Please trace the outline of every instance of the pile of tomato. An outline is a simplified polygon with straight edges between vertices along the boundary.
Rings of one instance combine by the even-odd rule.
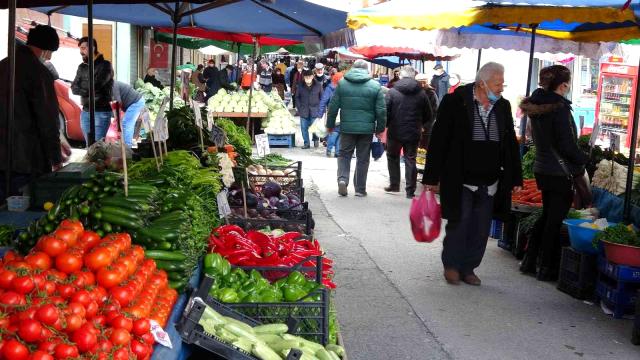
[[[30,253],[22,257],[10,250],[0,262],[0,360],[44,360],[82,358],[123,360],[134,359],[140,360],[149,359],[153,351],[154,338],[150,328],[153,321],[164,327],[178,295],[176,291],[168,287],[167,273],[157,268],[153,259],[145,259],[143,248],[132,244],[129,234],[109,234],[102,238],[96,233],[84,230],[81,222],[65,219],[53,233],[41,237]]]

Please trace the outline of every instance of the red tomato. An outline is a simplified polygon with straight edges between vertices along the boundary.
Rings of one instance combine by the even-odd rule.
[[[5,329],[10,325],[10,321],[9,317],[4,314],[1,314],[0,312],[0,329]]]
[[[55,261],[56,268],[64,273],[69,274],[78,271],[82,268],[83,262],[82,257],[80,254],[73,252],[65,252],[58,256]]]
[[[85,306],[86,314],[86,319],[90,320],[94,318],[98,312],[99,308],[97,302],[96,302],[92,300]]]
[[[133,298],[133,292],[126,286],[118,286],[111,288],[110,292],[112,299],[116,301],[123,307],[127,306]]]
[[[77,245],[81,247],[86,250],[86,251],[91,249],[100,243],[101,238],[100,237],[97,233],[90,231],[84,231],[82,235],[79,237]]]
[[[84,227],[80,221],[78,220],[68,219],[66,219],[62,221],[58,227],[58,229],[67,229],[72,230],[79,235],[83,234],[84,230]]]
[[[111,342],[107,339],[105,339],[98,342],[98,351],[108,353],[112,350],[113,346]]]
[[[92,251],[85,255],[84,260],[86,267],[91,270],[96,271],[106,266],[110,265],[114,257],[110,250],[106,247],[100,247],[92,249]]]
[[[33,279],[29,276],[18,276],[12,280],[12,287],[15,292],[24,295],[30,293],[35,287]]]
[[[32,275],[32,279],[36,288],[36,290],[42,290],[44,284],[46,280],[46,278],[44,274],[42,273],[37,273],[39,274],[34,274]]]
[[[88,351],[92,349],[97,343],[97,337],[95,333],[86,329],[83,327],[73,333],[71,339],[77,346],[79,351],[83,353]]]
[[[129,352],[127,348],[123,347],[122,347],[113,352],[113,360],[129,360]]]
[[[29,355],[29,351],[27,347],[19,341],[14,339],[9,340],[4,342],[2,349],[3,358],[9,360],[24,360],[28,359]]]
[[[50,354],[54,352],[56,347],[57,343],[52,341],[46,340],[44,341],[42,341],[38,346],[38,350],[45,352]]]
[[[30,355],[29,360],[54,360],[54,357],[47,352],[41,350],[37,350]]]
[[[121,328],[116,328],[118,329],[114,329],[110,337],[110,341],[115,345],[120,345],[125,346],[130,343],[131,337],[129,332],[125,329]]]
[[[44,252],[52,258],[62,254],[66,251],[68,246],[66,242],[53,236],[45,236],[40,240],[42,243],[41,247]]]
[[[104,267],[99,270],[97,274],[97,284],[105,288],[109,289],[120,284],[123,280],[123,274],[117,269],[109,267]]]
[[[60,343],[56,345],[55,350],[55,358],[59,360],[70,358],[75,358],[79,356],[78,350],[75,346],[63,343]]]
[[[150,330],[150,324],[149,320],[145,318],[140,318],[142,319],[138,319],[133,322],[132,331],[133,334],[140,337],[149,332]]]
[[[149,351],[149,350],[148,346],[144,344],[139,341],[134,339],[133,341],[132,339],[130,346],[131,350],[136,356],[137,360],[142,360],[148,355]]]
[[[12,287],[12,282],[17,276],[17,274],[13,271],[5,269],[4,269],[0,271],[0,288],[5,289],[11,289]]]
[[[55,292],[56,288],[56,286],[54,282],[52,281],[45,281],[45,282],[42,287],[42,289],[47,295],[51,295]]]
[[[93,300],[97,302],[99,306],[100,305],[104,303],[104,302],[107,298],[107,292],[103,287],[99,286],[95,286],[90,292]]]
[[[139,337],[145,342],[145,344],[152,346],[155,342],[155,338],[154,338],[152,333],[150,332],[148,332],[144,334]]]
[[[2,305],[9,306],[13,306],[20,305],[24,304],[25,300],[23,296],[15,292],[11,291],[8,291],[0,295],[0,304]]]
[[[21,339],[31,343],[40,341],[42,333],[42,325],[37,320],[25,319],[20,322],[18,333]]]
[[[45,272],[46,278],[57,283],[61,283],[67,280],[67,275],[55,269],[51,268]]]
[[[62,240],[65,241],[68,247],[72,247],[76,245],[77,239],[79,235],[79,234],[74,231],[75,230],[68,229],[60,228],[54,232],[53,235],[57,238]]]
[[[35,319],[35,316],[37,311],[37,307],[31,307],[19,313],[19,319],[20,321],[30,319]]]
[[[51,267],[52,262],[50,256],[45,253],[46,252],[37,251],[30,254],[25,257],[25,261],[33,267],[34,269],[47,270]]]
[[[79,329],[82,325],[83,321],[81,317],[75,314],[71,314],[66,317],[66,326],[65,330],[67,333],[71,333]]]
[[[48,339],[52,336],[54,335],[53,331],[51,330],[47,327],[43,326],[42,329],[41,336],[41,340]]]
[[[77,302],[86,307],[92,300],[92,298],[90,294],[87,290],[79,290],[72,295],[71,300],[73,302]]]
[[[37,310],[36,315],[36,319],[46,325],[53,325],[59,319],[60,313],[58,309],[55,305],[51,304],[47,304],[42,306]]]
[[[124,329],[130,332],[132,330],[133,326],[133,321],[130,319],[122,315],[120,315],[112,320],[111,323],[112,328],[117,329]]]
[[[6,252],[3,258],[3,261],[6,262],[14,261],[15,260],[20,259],[20,257],[15,251],[11,250],[10,250]]]
[[[71,297],[76,292],[76,288],[73,285],[69,284],[58,284],[56,289],[58,293],[62,298],[67,299]]]
[[[67,312],[70,314],[74,314],[79,316],[83,319],[86,315],[86,311],[85,307],[81,304],[76,302],[70,302],[67,307]]]
[[[106,324],[107,323],[106,318],[104,315],[96,315],[91,319],[93,323],[97,326],[104,327]]]

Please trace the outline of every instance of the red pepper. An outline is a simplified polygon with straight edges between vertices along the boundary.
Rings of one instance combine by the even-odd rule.
[[[332,281],[328,279],[323,279],[322,282],[323,285],[330,289],[334,289],[336,288],[336,284]]]
[[[249,231],[246,236],[247,239],[250,240],[260,247],[263,247],[274,244],[274,240],[269,236],[261,232],[257,231]]]
[[[290,242],[304,235],[298,232],[288,232],[274,238],[273,240],[277,242]]]
[[[262,265],[267,266],[280,266],[282,265],[282,261],[278,255],[277,253],[272,253],[269,257],[264,257],[261,261]]]
[[[234,265],[244,265],[244,261],[245,262],[251,259],[250,258],[248,255],[241,255],[237,256],[233,256],[227,257],[228,262]]]
[[[252,250],[248,249],[218,249],[215,251],[221,255],[221,256],[226,257],[231,257],[251,254]]]
[[[229,233],[222,238],[225,243],[229,246],[229,243],[234,243],[231,246],[239,245],[240,248],[244,248],[259,251],[259,247],[251,241],[247,239],[239,234],[235,233]]]
[[[231,232],[236,232],[242,236],[246,235],[245,231],[240,227],[236,225],[223,225],[213,230],[213,233],[217,233],[220,237]]]
[[[209,242],[210,248],[219,248],[221,249],[226,247],[224,243],[222,241],[212,234],[211,234],[209,238]]]

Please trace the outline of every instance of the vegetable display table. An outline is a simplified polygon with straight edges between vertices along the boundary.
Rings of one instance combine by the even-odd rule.
[[[178,297],[170,316],[164,329],[167,333],[172,345],[172,349],[156,343],[154,346],[154,351],[151,360],[185,360],[191,355],[192,351],[191,346],[182,342],[182,339],[177,331],[175,326],[180,320],[189,300],[189,296],[187,293],[183,293]],[[202,262],[200,262],[189,281],[189,287],[196,288],[199,286],[202,276]]]
[[[242,118],[246,119],[249,117],[249,113],[228,112],[214,112],[210,113],[213,117],[224,117],[234,119],[242,119]],[[268,117],[268,113],[264,112],[251,112],[250,117],[252,119],[260,119]],[[250,122],[248,120],[246,123],[246,128],[247,132],[251,134],[252,143],[255,141],[255,131],[253,126],[250,126]]]

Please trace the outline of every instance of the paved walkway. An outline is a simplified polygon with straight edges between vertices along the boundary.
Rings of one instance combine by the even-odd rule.
[[[336,177],[337,161],[324,157],[324,148],[307,150],[274,150],[292,159],[303,161],[303,173],[309,201],[316,220],[316,233],[329,255],[336,260],[336,298],[339,320],[350,360],[458,359],[640,359],[640,348],[629,343],[632,321],[613,319],[603,314],[598,306],[574,299],[555,289],[555,284],[539,282],[518,272],[518,263],[511,254],[497,247],[495,241],[490,241],[483,263],[476,273],[484,280],[481,287],[447,285],[442,278],[442,268],[440,260],[441,240],[430,244],[420,244],[413,241],[408,220],[409,201],[401,195],[386,194],[382,189],[387,183],[386,159],[371,163],[367,198],[355,198],[352,186],[349,197],[341,198],[337,195]]]

